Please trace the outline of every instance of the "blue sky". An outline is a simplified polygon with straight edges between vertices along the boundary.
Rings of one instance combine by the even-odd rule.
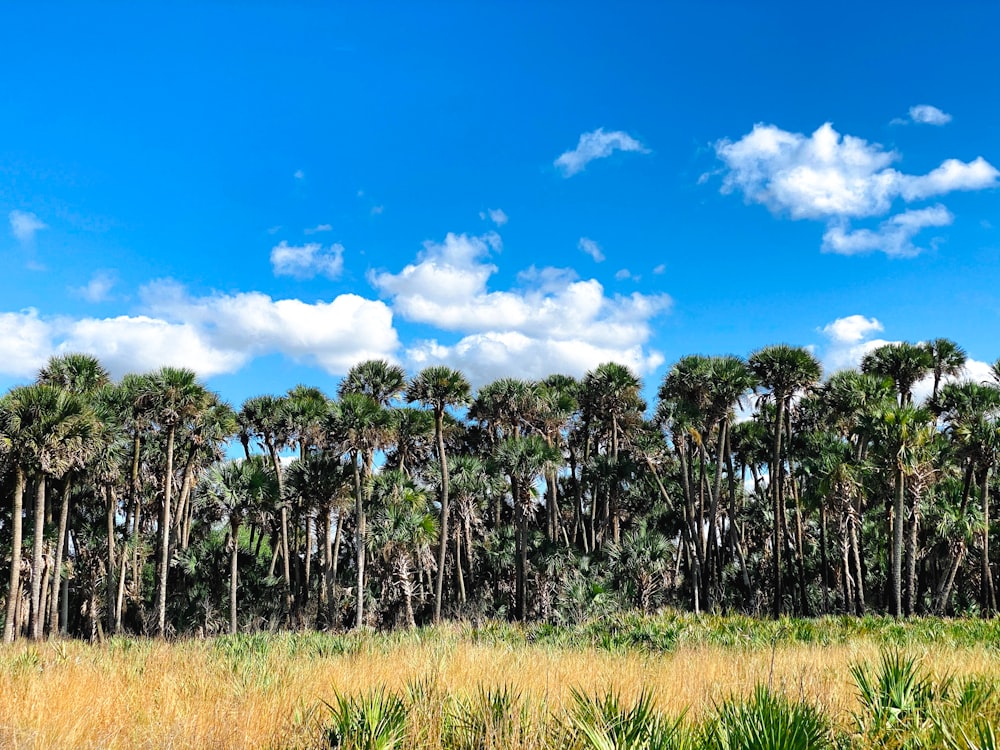
[[[440,361],[465,370],[476,386],[502,375],[580,374],[610,358],[633,366],[653,393],[671,363],[686,353],[741,354],[775,342],[811,346],[829,370],[850,365],[877,342],[950,337],[968,349],[972,375],[1000,356],[999,86],[992,29],[1000,28],[1000,6],[985,3],[816,6],[789,4],[387,3],[258,3],[57,5],[6,7],[0,104],[0,387],[28,381],[51,353],[84,350],[100,355],[115,375],[171,364],[192,367],[231,402],[305,382],[332,392],[350,364],[369,357],[394,358],[411,372]]]

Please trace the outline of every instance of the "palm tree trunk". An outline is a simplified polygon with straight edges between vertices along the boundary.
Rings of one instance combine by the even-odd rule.
[[[783,545],[782,534],[783,500],[781,489],[781,442],[784,419],[785,402],[783,394],[775,394],[776,408],[776,415],[773,427],[772,454],[769,469],[769,481],[772,498],[772,508],[774,523],[772,543],[772,572],[774,593],[773,614],[776,619],[782,615],[783,607],[781,551]]]
[[[286,505],[284,501],[284,492],[283,479],[280,462],[273,442],[268,438],[265,443],[277,478],[279,494],[279,500],[281,504],[280,516],[281,528],[281,553],[283,560],[283,578],[285,590],[285,610],[286,622],[290,623],[293,605],[292,597],[289,552],[288,525],[288,514]]]
[[[891,571],[890,579],[892,602],[892,613],[895,618],[903,616],[902,599],[902,558],[904,529],[903,528],[903,518],[905,494],[905,479],[902,469],[897,466],[894,472],[895,476],[895,490],[891,528],[892,532]]]
[[[22,468],[18,463],[15,467],[15,483],[12,510],[12,543],[11,566],[4,630],[4,643],[12,643],[15,636],[15,627],[20,586],[21,550],[23,539],[23,498],[25,487],[25,476]]]
[[[983,529],[982,536],[981,581],[981,596],[983,614],[993,614],[996,610],[996,597],[990,562],[990,547],[989,480],[992,467],[988,466],[984,469],[981,490],[981,504]]]
[[[167,439],[166,466],[163,507],[161,523],[160,579],[157,597],[157,635],[163,637],[167,631],[165,622],[167,585],[169,569],[169,555],[171,510],[173,479],[173,461],[175,433],[175,427],[171,426],[168,430]]]
[[[230,568],[229,614],[229,634],[234,635],[238,632],[237,623],[237,603],[238,559],[238,539],[239,523],[231,523],[232,545]]]
[[[106,615],[108,632],[114,632],[115,616],[115,599],[117,591],[117,559],[115,537],[115,516],[117,508],[117,498],[112,484],[106,484],[103,489],[106,511],[107,545],[107,558],[108,562],[107,571],[106,603],[107,609]]]
[[[904,608],[907,616],[913,615],[918,605],[917,578],[917,547],[920,517],[919,504],[919,494],[914,492],[911,487],[912,499],[910,510],[910,523],[905,552],[905,560],[907,572]]]
[[[866,606],[864,582],[864,577],[858,533],[858,527],[860,515],[852,506],[851,512],[850,535],[850,544],[852,552],[852,558],[855,569],[856,609],[858,615],[864,615],[866,610]]]
[[[32,555],[31,586],[31,603],[29,629],[34,640],[41,640],[43,633],[44,614],[41,610],[41,599],[43,567],[43,535],[45,516],[45,476],[40,474],[37,479],[36,497],[34,517],[34,533]]]
[[[359,463],[358,451],[352,451],[353,474],[355,489],[356,515],[356,543],[357,575],[356,608],[356,628],[361,628],[364,623],[364,597],[365,575],[365,549],[367,532]]]
[[[66,543],[71,487],[70,479],[65,479],[62,493],[53,572],[52,594],[49,613],[50,627],[50,633],[54,634],[65,630],[65,621],[60,625],[60,591],[62,584],[62,564]]]
[[[441,479],[441,519],[439,531],[438,567],[437,576],[435,584],[435,600],[433,620],[435,624],[440,623],[443,593],[443,585],[448,542],[449,498],[449,479],[443,435],[443,405],[434,405],[436,450],[440,465]]]

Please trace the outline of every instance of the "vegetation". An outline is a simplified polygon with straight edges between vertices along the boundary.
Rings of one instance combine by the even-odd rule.
[[[633,610],[647,615],[668,606],[698,612],[790,615],[991,615],[996,611],[991,506],[1000,454],[1000,383],[962,380],[962,349],[943,339],[920,345],[889,344],[867,353],[859,370],[837,371],[823,382],[819,365],[808,351],[781,344],[741,357],[684,356],[670,368],[651,407],[643,402],[641,380],[620,364],[603,364],[579,379],[556,374],[537,383],[504,377],[473,392],[462,372],[435,365],[412,376],[384,360],[358,363],[343,379],[334,398],[311,386],[249,399],[236,411],[185,370],[167,368],[114,382],[97,359],[80,353],[54,357],[31,384],[14,388],[0,400],[1,485],[0,546],[9,562],[3,582],[5,641],[64,634],[93,639],[119,634],[156,635],[409,626],[454,619],[476,622],[498,619],[566,625]]]
[[[593,748],[964,748],[994,747],[1000,708],[1000,657],[995,621],[922,619],[909,621],[885,617],[760,620],[669,612],[649,617],[633,614],[566,627],[531,624],[491,623],[483,627],[451,623],[416,630],[239,634],[178,641],[113,637],[98,645],[68,638],[41,645],[24,639],[0,651],[0,720],[4,747],[414,748],[421,750],[581,750]]]

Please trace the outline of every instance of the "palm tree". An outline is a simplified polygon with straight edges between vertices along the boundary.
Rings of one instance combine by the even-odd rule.
[[[932,372],[935,363],[932,353],[928,348],[903,342],[883,345],[867,353],[862,359],[861,366],[862,372],[874,374],[892,378],[896,386],[900,407],[912,403],[912,388],[920,380]]]
[[[204,497],[226,516],[229,524],[230,535],[229,633],[237,634],[237,594],[239,539],[239,531],[246,518],[256,510],[274,503],[279,497],[277,477],[272,468],[261,456],[253,456],[248,459],[227,461],[212,468],[206,478],[203,490]]]
[[[930,356],[933,379],[933,384],[931,400],[936,401],[942,379],[947,376],[953,377],[959,375],[963,370],[967,356],[966,352],[957,343],[946,338],[937,338],[921,345]]]
[[[211,402],[211,395],[204,386],[198,382],[196,374],[191,370],[169,367],[163,367],[151,376],[151,384],[155,420],[166,433],[166,465],[164,477],[164,493],[160,532],[160,572],[157,599],[157,634],[162,637],[166,634],[166,600],[169,566],[171,511],[173,484],[175,437],[179,428],[202,412]]]
[[[807,349],[784,345],[775,345],[755,351],[748,359],[748,366],[762,387],[770,391],[769,397],[776,407],[771,437],[772,441],[771,459],[769,465],[769,485],[771,495],[774,527],[773,531],[772,570],[774,581],[773,613],[776,618],[782,614],[783,606],[781,553],[783,543],[784,515],[784,498],[783,489],[784,467],[781,451],[786,412],[794,395],[817,382],[821,374],[820,364]]]
[[[493,458],[510,479],[511,492],[515,518],[517,551],[515,593],[515,618],[523,621],[527,613],[526,575],[528,550],[528,526],[534,511],[532,496],[534,483],[547,468],[560,460],[561,455],[536,434],[527,436],[507,438],[496,446],[493,452]]]
[[[19,588],[22,498],[26,477],[34,475],[36,483],[32,556],[30,631],[34,639],[42,639],[45,617],[41,609],[43,558],[43,541],[47,480],[61,478],[70,468],[81,463],[83,448],[92,433],[94,422],[92,414],[78,395],[51,385],[34,384],[13,389],[4,399],[3,418],[3,431],[16,468],[14,507],[14,543],[13,562],[8,601],[8,618],[5,627],[5,640],[13,640],[14,612],[12,603]]]
[[[367,395],[380,405],[386,407],[404,392],[406,385],[406,375],[402,367],[392,364],[385,360],[377,359],[364,361],[353,366],[342,380],[338,389],[338,395],[342,397],[350,393]]]
[[[79,396],[86,403],[92,405],[96,393],[110,382],[110,375],[96,357],[84,354],[68,354],[52,357],[38,375],[37,382],[64,389]],[[59,631],[60,591],[62,584],[62,564],[67,540],[69,508],[72,486],[68,472],[63,486],[53,567],[50,618],[50,627],[53,632]],[[97,442],[92,441],[87,445],[81,446],[81,454],[77,456],[76,470],[82,469],[85,458],[84,452],[97,451]],[[100,427],[95,416],[91,427],[96,431]],[[62,589],[68,597],[68,582]]]
[[[927,410],[915,408],[907,402],[882,412],[877,427],[881,440],[880,444],[893,475],[894,492],[891,519],[891,560],[889,581],[893,615],[900,618],[903,614],[902,575],[905,499],[906,495],[906,478],[916,470],[919,453],[925,444],[932,439],[933,431],[930,414]]]
[[[609,565],[612,573],[623,585],[626,590],[634,590],[638,604],[643,614],[651,614],[653,597],[662,585],[664,574],[668,569],[670,557],[670,546],[666,538],[654,529],[650,529],[643,520],[636,528],[625,533],[620,543],[613,543],[607,547]]]
[[[288,445],[292,429],[287,397],[275,397],[266,394],[248,399],[244,402],[238,415],[238,421],[241,426],[241,439],[245,436],[247,441],[244,445],[249,458],[249,437],[256,437],[268,455],[279,484],[279,494],[282,500],[285,496],[281,464],[278,453]],[[282,501],[280,511],[280,549],[285,597],[285,618],[291,620],[294,606],[291,579],[288,510],[286,504]],[[272,571],[273,575],[274,560],[272,560]]]
[[[440,469],[441,489],[441,510],[439,527],[438,568],[435,586],[435,600],[433,620],[435,624],[440,622],[443,593],[443,584],[448,541],[449,485],[448,465],[444,441],[444,421],[445,409],[449,406],[464,406],[471,402],[471,388],[463,373],[443,365],[424,368],[410,383],[406,392],[407,401],[420,403],[432,409],[434,417],[436,452]]]
[[[362,393],[345,393],[338,402],[331,402],[331,408],[327,423],[328,432],[341,444],[350,457],[355,495],[355,540],[357,579],[356,627],[360,628],[364,623],[364,609],[366,548],[368,535],[365,503],[373,471],[372,460],[375,451],[382,447],[391,424],[390,413],[371,397]]]
[[[944,386],[937,401],[957,452],[965,466],[965,478],[960,512],[966,511],[972,484],[977,472],[980,478],[980,508],[982,515],[981,605],[985,613],[996,610],[996,598],[990,562],[989,542],[990,530],[990,477],[1000,457],[1000,388],[986,383],[966,382]]]
[[[416,628],[413,600],[416,588],[412,573],[423,559],[430,563],[432,542],[439,536],[438,524],[425,494],[400,471],[390,470],[379,475],[373,482],[373,500],[378,507],[374,515],[369,542],[373,551],[379,555],[392,572],[403,595],[408,628]]]

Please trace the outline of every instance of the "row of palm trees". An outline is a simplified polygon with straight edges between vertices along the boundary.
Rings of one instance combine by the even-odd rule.
[[[822,382],[820,365],[808,350],[779,344],[748,356],[684,356],[670,368],[648,410],[639,378],[623,365],[605,363],[579,379],[557,374],[537,382],[504,377],[474,391],[460,370],[433,365],[408,378],[402,368],[381,360],[361,361],[344,376],[333,397],[306,385],[249,399],[236,411],[189,371],[170,367],[113,381],[97,359],[80,353],[53,357],[33,383],[11,389],[0,401],[3,491],[10,500],[0,515],[0,542],[9,562],[4,612],[4,640],[68,633],[94,638],[113,633],[210,633],[242,629],[414,625],[449,617],[578,620],[625,608],[688,607],[696,611],[895,614],[996,611],[990,540],[990,500],[1000,448],[1000,385],[962,379],[965,352],[950,340],[885,345],[866,354],[859,369],[838,371]],[[931,394],[917,405],[913,388],[926,380]]]

